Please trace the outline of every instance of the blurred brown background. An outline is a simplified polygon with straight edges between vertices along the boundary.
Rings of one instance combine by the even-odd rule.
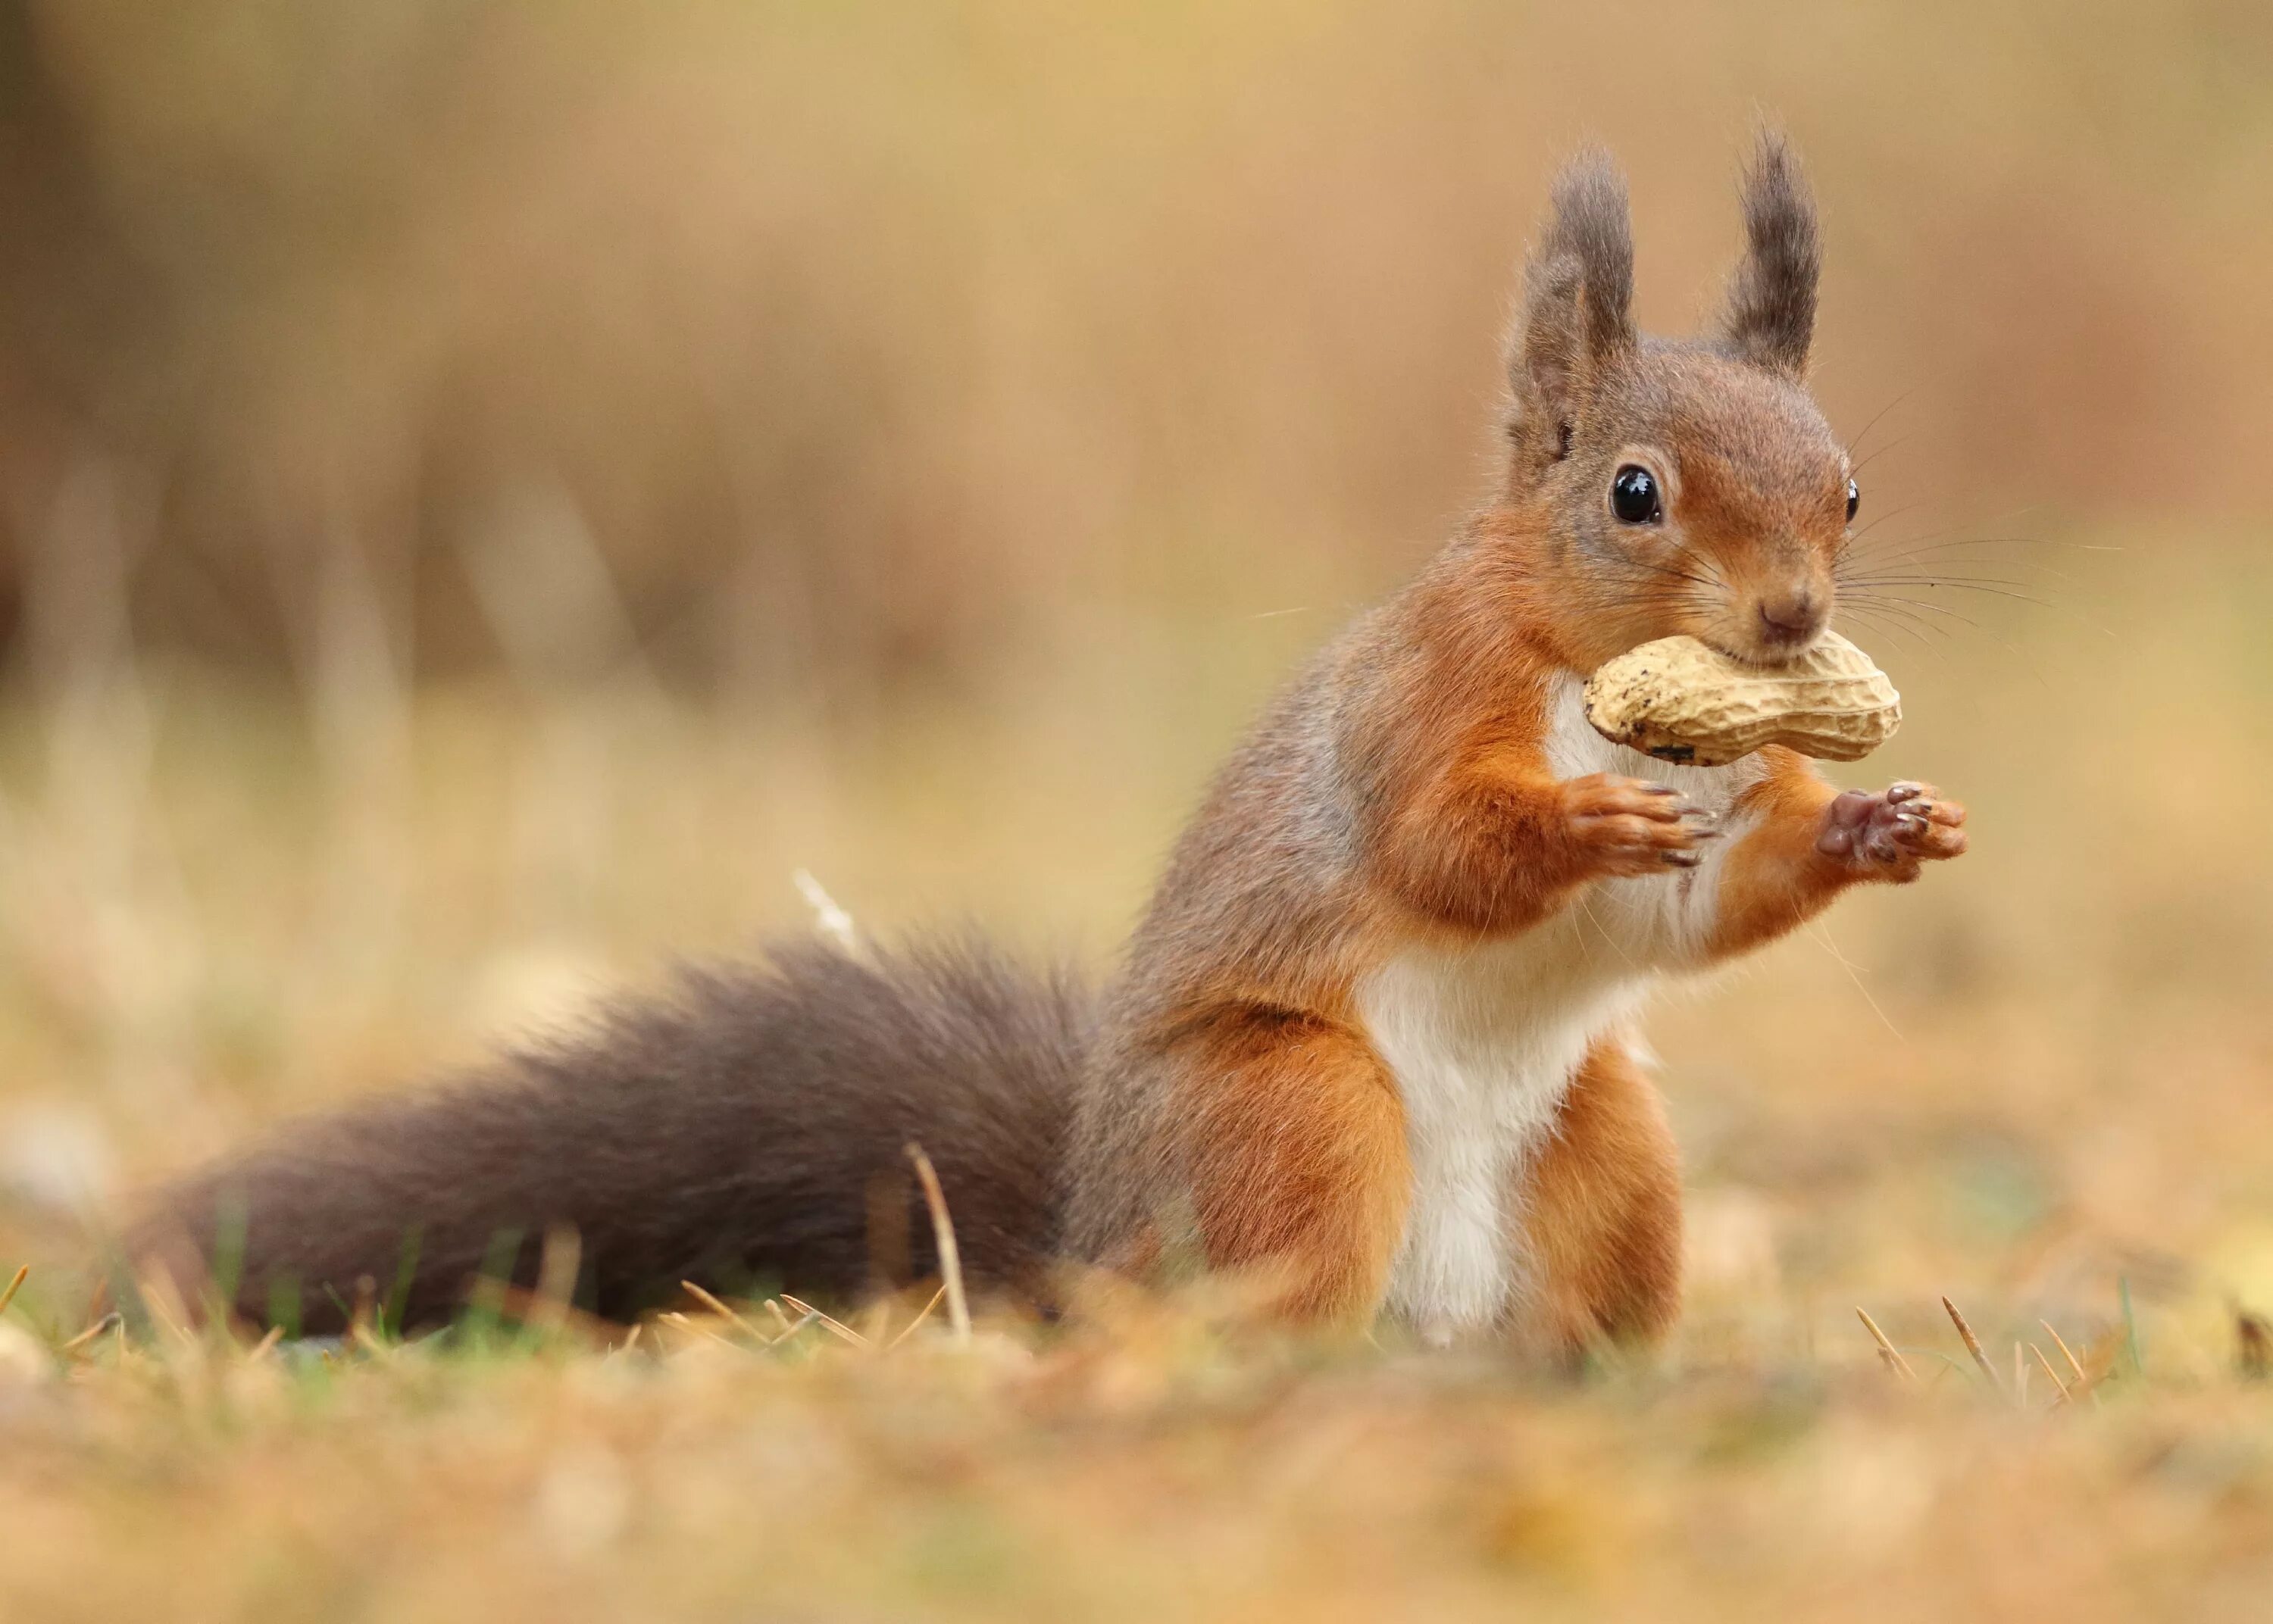
[[[1103,969],[1205,773],[1290,664],[1423,556],[1483,488],[1507,290],[1551,169],[1583,138],[1612,145],[1632,174],[1645,321],[1686,329],[1711,305],[1735,245],[1734,167],[1757,118],[1788,125],[1818,181],[1830,237],[1816,378],[1862,458],[1872,543],[1914,576],[1906,617],[1866,632],[1910,698],[1909,729],[1869,772],[1938,776],[1976,805],[1977,855],[1904,896],[1869,896],[1657,1026],[1697,1186],[1700,1338],[1721,1279],[1811,1325],[1816,1291],[1887,1292],[1967,1272],[2104,1309],[2121,1269],[2188,1303],[2272,1284],[2273,1062],[2251,1008],[2273,969],[2273,859],[2247,828],[2272,786],[2262,447],[2273,437],[2272,13],[2258,4],[1511,8],[1481,4],[1159,5],[1059,16],[1038,6],[574,3],[16,0],[0,24],[0,1230],[65,1252],[50,1223],[301,1104],[416,1077],[685,952],[807,926],[800,868],[877,930],[964,913]]]
[[[1106,608],[1304,598],[1324,582],[1393,574],[1474,490],[1505,290],[1546,174],[1582,136],[1613,145],[1633,171],[1646,318],[1692,324],[1731,250],[1731,161],[1762,111],[1789,124],[1821,183],[1832,235],[1819,382],[1837,421],[1905,442],[1872,482],[1874,511],[1916,490],[1972,513],[2250,514],[2259,495],[2238,471],[2273,432],[2265,178],[2273,19],[2255,4],[1531,8],[1474,4],[1151,6],[1068,18],[1035,6],[407,1],[381,7],[18,0],[0,13],[0,511],[9,642],[36,619],[42,544],[73,470],[96,466],[121,504],[136,636],[258,668],[285,668],[330,554],[349,553],[423,675],[491,663],[508,640],[469,560],[550,517],[589,533],[641,647],[671,675],[861,706],[898,684],[980,679]]]

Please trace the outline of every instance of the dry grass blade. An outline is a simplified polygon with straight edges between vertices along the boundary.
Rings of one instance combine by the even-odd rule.
[[[766,1345],[777,1347],[791,1339],[816,1321],[817,1315],[810,1308],[801,1309],[800,1317],[792,1321],[779,1300],[768,1298],[764,1306],[780,1328],[777,1334],[766,1341]]]
[[[25,1283],[30,1271],[30,1266],[26,1264],[19,1267],[4,1289],[0,1289],[0,1313],[4,1313],[12,1302]]]
[[[364,1345],[375,1345],[371,1329],[378,1309],[378,1290],[375,1277],[366,1273],[357,1278],[348,1333],[350,1340]]]
[[[86,1347],[106,1333],[115,1328],[123,1327],[123,1317],[115,1311],[104,1315],[61,1346],[59,1351],[67,1355],[73,1354]]]
[[[611,1347],[616,1340],[615,1328],[608,1323],[536,1291],[503,1283],[491,1277],[476,1281],[466,1295],[467,1303],[545,1335],[571,1334],[595,1348]]]
[[[807,1321],[818,1322],[825,1328],[853,1346],[866,1348],[871,1345],[868,1339],[857,1331],[790,1294],[784,1292],[779,1294],[781,1300],[805,1316]]]
[[[752,1321],[712,1293],[691,1281],[681,1280],[681,1288],[713,1314],[766,1344],[772,1341]]]
[[[971,1324],[953,1227],[935,1168],[919,1146],[911,1142],[905,1148],[922,1186],[934,1230],[935,1242],[955,1337],[960,1344],[971,1342]]]
[[[160,1273],[138,1278],[135,1285],[144,1310],[156,1328],[171,1340],[186,1346],[198,1341],[186,1305],[170,1278]]]
[[[365,1318],[356,1317],[351,1320],[346,1334],[346,1341],[373,1359],[384,1361],[393,1358],[394,1349],[379,1336]]]
[[[1908,1382],[1916,1383],[1917,1378],[1915,1371],[1883,1332],[1865,1309],[1858,1306],[1856,1311],[1862,1323],[1876,1344],[1880,1358],[1887,1368]]]
[[[942,1283],[907,1326],[896,1334],[885,1346],[886,1351],[897,1347],[919,1328],[934,1312],[947,1294],[947,1287]]]
[[[2000,1393],[2005,1389],[1993,1366],[1987,1358],[1977,1336],[1961,1312],[1948,1297],[1943,1296],[1940,1300],[1972,1358],[1992,1389]]]
[[[734,1341],[711,1329],[708,1325],[684,1313],[671,1311],[656,1315],[656,1322],[667,1325],[686,1334],[739,1351],[746,1351]]]
[[[282,1325],[272,1325],[258,1342],[248,1350],[245,1356],[248,1363],[260,1362],[269,1357],[282,1340],[283,1329]]]
[[[2030,1342],[2027,1346],[2056,1388],[2057,1396],[2053,1403],[2054,1408],[2073,1401],[2069,1387],[2037,1345]]]
[[[2046,1320],[2040,1320],[2039,1324],[2044,1328],[2062,1354],[2074,1375],[2075,1383],[2080,1385],[2087,1382],[2086,1373],[2082,1365],[2055,1328]],[[2067,1384],[2063,1383],[2063,1390],[2070,1390]]]
[[[574,1312],[573,1300],[581,1264],[581,1239],[572,1226],[559,1225],[549,1228],[544,1239],[534,1298],[527,1321],[531,1328],[550,1334],[562,1329]]]

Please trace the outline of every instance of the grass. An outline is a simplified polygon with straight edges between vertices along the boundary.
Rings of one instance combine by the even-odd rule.
[[[1120,1299],[1064,1328],[954,1316],[942,1285],[839,1325],[795,1303],[686,1302],[624,1343],[545,1297],[496,1297],[455,1337],[404,1346],[380,1328],[326,1352],[172,1330],[84,1332],[86,1239],[79,1216],[290,1110],[401,1083],[686,950],[729,950],[759,930],[813,928],[800,868],[871,929],[968,913],[1101,963],[1202,776],[1274,670],[1324,627],[1250,617],[1238,602],[1139,643],[1102,643],[966,706],[907,706],[844,732],[802,732],[646,687],[369,689],[370,672],[317,673],[312,729],[296,698],[109,647],[0,703],[0,1618],[733,1619],[1797,1618],[2254,1616],[2273,1578],[2273,1387],[2263,1381],[2273,1283],[2273,1053],[2258,1012],[2273,959],[2273,852],[2254,830],[2272,784],[2273,690],[2260,646],[2273,584],[2247,550],[2138,531],[2099,537],[2052,614],[2004,602],[1952,638],[1869,640],[1903,686],[1910,721],[1869,775],[1933,776],[1974,807],[1975,853],[1908,893],[1866,894],[1719,984],[1669,998],[1649,1023],[1690,1167],[1689,1308],[1662,1358],[1604,1358],[1578,1380],[1399,1346],[1276,1342],[1243,1327],[1226,1298]]]
[[[371,1335],[319,1355],[164,1331],[141,1344],[106,1332],[60,1358],[61,1374],[0,1388],[10,1440],[0,1499],[12,1537],[0,1594],[10,1617],[116,1618],[164,1599],[168,1617],[221,1620],[334,1610],[373,1619],[479,1619],[508,1606],[548,1617],[1340,1618],[1504,1616],[1510,1605],[1568,1617],[1812,1617],[1867,1602],[1872,1617],[1920,1617],[2002,1598],[2070,1617],[2239,1615],[2262,1582],[2273,1523],[2273,1396],[2262,1383],[2157,1377],[2095,1348],[2029,1390],[1963,1361],[1958,1336],[1898,1355],[1908,1375],[1861,1356],[1654,1368],[1607,1365],[1575,1382],[1395,1347],[1294,1345],[1245,1335],[1205,1303],[1127,1304],[1066,1332],[984,1323],[969,1337],[902,1303],[855,1329],[781,1304],[699,1304],[611,1340],[541,1309],[491,1334],[406,1347]]]

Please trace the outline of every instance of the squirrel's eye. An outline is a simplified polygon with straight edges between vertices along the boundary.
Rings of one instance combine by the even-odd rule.
[[[1642,524],[1658,520],[1662,515],[1657,482],[1649,470],[1639,465],[1626,464],[1617,470],[1610,487],[1610,505],[1615,516],[1624,524]]]
[[[1851,523],[1858,512],[1860,498],[1859,488],[1856,481],[1851,476],[1847,483],[1846,501],[1846,520]]]

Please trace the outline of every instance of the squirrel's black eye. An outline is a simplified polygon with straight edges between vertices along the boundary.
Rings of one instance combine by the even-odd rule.
[[[1859,488],[1856,481],[1850,477],[1847,483],[1846,502],[1846,518],[1850,524],[1858,512],[1860,498]]]
[[[1627,464],[1617,469],[1610,488],[1610,505],[1617,519],[1630,525],[1654,522],[1662,516],[1657,481],[1648,469],[1638,465]]]

